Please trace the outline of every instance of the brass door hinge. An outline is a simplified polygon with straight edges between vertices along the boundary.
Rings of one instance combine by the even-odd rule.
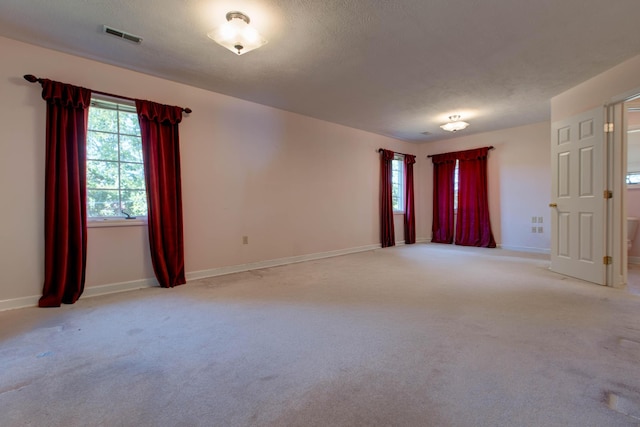
[[[604,199],[611,199],[613,196],[612,191],[608,190],[604,190],[603,195]]]
[[[614,131],[614,124],[612,123],[604,123],[604,132],[606,133],[610,133]]]
[[[612,257],[610,256],[604,256],[603,259],[603,264],[606,265],[611,265],[612,263]]]

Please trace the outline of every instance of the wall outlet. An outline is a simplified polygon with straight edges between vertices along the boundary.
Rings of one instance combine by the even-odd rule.
[[[538,232],[537,231],[537,227],[533,226],[531,228],[531,232],[534,233]]]
[[[544,217],[540,216],[537,218],[537,222],[541,224],[543,223],[543,218]]]
[[[537,217],[533,216],[532,218],[531,216],[531,223],[536,223],[537,221]]]
[[[539,226],[538,228],[537,226],[537,231],[538,233],[542,233],[544,232],[543,227]]]
[[[242,242],[244,245],[248,244],[248,236],[242,236]]]

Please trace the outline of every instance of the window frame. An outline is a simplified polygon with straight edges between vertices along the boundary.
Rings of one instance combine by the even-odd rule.
[[[394,214],[404,214],[406,209],[405,192],[406,183],[405,182],[405,174],[404,155],[396,153],[393,158],[391,166],[392,174],[391,178],[392,196],[392,205]],[[397,187],[399,209],[394,208],[393,198],[394,188]],[[398,182],[394,184],[393,175],[395,169],[393,165],[399,165],[398,170],[399,177],[398,178]]]
[[[118,199],[122,207],[122,192],[127,190],[136,191],[144,191],[146,199],[146,182],[144,189],[130,189],[122,187],[121,172],[121,164],[141,164],[144,174],[144,161],[139,162],[131,161],[123,161],[120,155],[122,147],[121,136],[129,137],[134,136],[141,137],[138,122],[138,135],[133,135],[120,132],[120,123],[119,116],[116,116],[116,133],[89,129],[89,123],[87,123],[87,141],[84,142],[87,149],[86,162],[87,178],[86,185],[87,199],[85,207],[87,218],[87,227],[106,227],[147,225],[148,207],[145,215],[137,215],[131,213],[132,217],[127,219],[127,216],[123,214],[116,216],[89,216],[89,199],[88,194],[90,190],[104,190],[104,188],[94,188],[89,186],[89,161],[107,161],[117,163],[118,173],[118,188],[109,189],[112,191],[118,190]],[[108,160],[97,158],[91,158],[88,153],[89,141],[89,134],[93,132],[111,133],[117,135],[117,144],[118,160]],[[128,113],[136,113],[136,109],[134,101],[117,98],[99,94],[92,94],[91,101],[88,114],[91,113],[90,109],[95,108],[111,110]]]

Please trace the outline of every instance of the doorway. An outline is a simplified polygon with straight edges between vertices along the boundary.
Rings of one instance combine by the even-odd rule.
[[[626,117],[624,131],[626,138],[626,168],[624,172],[626,187],[624,194],[626,199],[627,237],[626,245],[628,254],[627,271],[627,288],[631,292],[640,296],[640,96],[624,102],[624,116]]]

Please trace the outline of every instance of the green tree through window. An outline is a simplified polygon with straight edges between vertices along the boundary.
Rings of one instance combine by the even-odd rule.
[[[400,212],[404,211],[404,156],[397,155],[392,161],[392,204],[394,212]]]
[[[134,106],[93,98],[90,106],[87,139],[87,214],[89,218],[109,218],[125,216],[122,211],[134,216],[147,216],[147,205],[140,131],[137,114]]]

